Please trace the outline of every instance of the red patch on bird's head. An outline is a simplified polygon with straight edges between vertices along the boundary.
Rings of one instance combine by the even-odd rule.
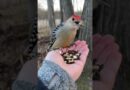
[[[79,16],[74,14],[73,16],[72,14],[72,18],[74,18],[76,20],[80,20],[82,18]]]

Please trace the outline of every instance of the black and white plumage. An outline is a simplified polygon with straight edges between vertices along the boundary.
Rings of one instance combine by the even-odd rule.
[[[59,30],[63,27],[64,23],[63,22],[61,23],[52,31],[50,41],[48,49],[49,52],[49,50],[52,46],[54,43],[56,39],[56,35],[58,31]]]

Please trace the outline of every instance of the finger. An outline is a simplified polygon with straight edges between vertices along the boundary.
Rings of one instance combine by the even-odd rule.
[[[93,36],[93,45],[95,45],[101,40],[102,36],[100,34],[96,34],[94,35]]]
[[[80,47],[76,49],[81,55],[83,52],[88,50],[88,46],[87,45],[84,45],[80,46]]]
[[[82,50],[84,46],[87,46],[86,41],[81,41],[78,45],[77,44],[75,49],[78,51]]]
[[[113,51],[110,56],[109,56],[107,61],[103,69],[100,74],[101,74],[101,79],[102,81],[110,86],[113,86],[114,84],[117,72],[121,63],[121,61],[122,57],[120,53],[118,52]]]
[[[89,51],[88,47],[86,45],[85,47],[84,45],[83,50],[81,53],[80,59],[85,65],[85,61],[86,62]]]
[[[81,43],[81,41],[79,40],[75,42],[76,43],[67,49],[70,50],[76,50],[76,47],[80,45]]]
[[[98,58],[99,55],[101,55],[101,53],[106,46],[106,45],[114,42],[114,38],[112,36],[108,35],[106,36],[105,36],[101,39],[97,45],[95,45],[95,47],[93,49],[93,59]]]
[[[75,42],[75,45],[78,46],[82,44],[86,44],[86,41],[82,40],[82,41],[77,40],[79,41]]]
[[[96,64],[105,64],[105,60],[106,61],[108,56],[110,55],[112,51],[117,51],[118,53],[119,46],[115,43],[111,43],[113,44],[108,44],[106,48],[104,48],[103,52],[102,50],[100,57],[99,55],[99,59],[98,57],[97,60]]]
[[[74,43],[77,45],[82,41],[78,40]]]
[[[98,81],[94,81],[93,84],[93,90],[112,90],[112,87],[108,87],[107,85],[102,82]]]
[[[108,38],[112,40],[112,41],[116,41],[115,40],[113,36],[109,34],[110,35],[104,35],[103,38]]]

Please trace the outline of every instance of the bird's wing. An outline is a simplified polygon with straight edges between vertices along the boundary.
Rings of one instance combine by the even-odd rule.
[[[63,27],[64,23],[60,23],[52,32],[51,35],[50,44],[49,42],[48,52],[56,40],[57,37],[56,37],[58,33],[59,29],[60,31],[62,27]]]

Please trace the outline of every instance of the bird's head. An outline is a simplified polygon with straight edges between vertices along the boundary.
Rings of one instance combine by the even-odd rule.
[[[74,27],[77,31],[78,30],[80,26],[84,25],[83,24],[83,21],[82,21],[80,16],[73,14],[75,15],[73,15],[66,21],[69,25],[70,26]]]

